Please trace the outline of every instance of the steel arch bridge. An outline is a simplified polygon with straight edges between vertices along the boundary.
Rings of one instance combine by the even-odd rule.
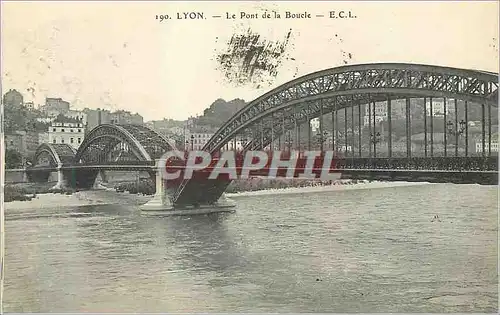
[[[206,151],[213,152],[221,148],[237,134],[251,134],[263,121],[265,133],[264,139],[256,138],[248,145],[248,149],[261,149],[270,143],[270,125],[274,125],[274,129],[277,133],[291,128],[295,123],[302,123],[319,116],[323,107],[324,112],[341,109],[359,104],[367,104],[374,101],[385,101],[388,97],[396,99],[426,97],[459,99],[498,107],[498,74],[488,72],[417,64],[391,63],[366,64],[337,67],[310,74],[284,84],[249,103],[222,126],[204,147]],[[279,117],[270,117],[275,113]]]
[[[175,145],[163,136],[145,126],[137,125],[128,125],[104,124],[96,127],[88,133],[77,150],[68,144],[54,144],[46,143],[39,146],[35,153],[33,166],[26,169],[28,177],[32,181],[46,182],[53,171],[63,172],[66,179],[70,180],[72,186],[78,188],[88,188],[92,186],[99,172],[105,170],[148,171],[153,178],[156,171],[155,162],[166,151],[175,150]]]
[[[33,166],[40,166],[45,165],[53,167],[57,167],[62,164],[68,164],[73,162],[76,150],[68,144],[56,144],[44,143],[39,146],[35,152],[33,160]]]
[[[153,162],[161,157],[162,153],[175,149],[175,145],[158,133],[144,126],[138,125],[126,125],[104,124],[96,127],[89,132],[80,146],[74,157],[74,165],[86,164],[119,163],[125,164],[129,161]],[[113,152],[119,144],[121,146]]]
[[[309,74],[284,84],[274,89],[249,103],[225,123],[202,149],[214,154],[239,136],[245,139],[244,150],[259,150],[267,147],[282,135],[313,119],[331,112],[332,116],[342,109],[352,108],[356,106],[373,104],[375,109],[375,102],[387,102],[390,116],[391,100],[406,99],[406,109],[408,114],[411,105],[410,98],[436,98],[451,99],[458,100],[482,104],[484,117],[484,106],[498,108],[498,73],[419,64],[397,63],[378,63],[343,66],[324,70]],[[216,201],[230,182],[195,183],[191,180],[183,180],[173,198],[174,203],[184,203],[191,199],[199,200],[210,203]],[[489,145],[491,151],[491,122],[490,120]],[[484,127],[483,129],[483,149],[485,146]],[[407,113],[407,127],[411,124]],[[389,132],[389,148],[391,147],[390,130]],[[412,151],[407,143],[410,158]]]

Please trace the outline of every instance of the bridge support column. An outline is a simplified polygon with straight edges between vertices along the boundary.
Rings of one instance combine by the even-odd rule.
[[[100,170],[97,175],[92,187],[94,189],[105,189],[107,188],[103,185],[101,184],[106,183],[107,183],[107,177],[104,170]]]
[[[139,208],[143,211],[164,211],[173,210],[173,205],[167,192],[166,185],[166,180],[162,178],[161,174],[159,170],[159,161],[157,160],[156,164],[157,168],[155,177],[155,181],[156,191],[153,199],[148,202]]]
[[[61,190],[67,188],[68,188],[68,183],[64,176],[62,169],[62,164],[59,164],[57,170],[57,176],[58,180],[55,186],[52,187],[51,190]]]

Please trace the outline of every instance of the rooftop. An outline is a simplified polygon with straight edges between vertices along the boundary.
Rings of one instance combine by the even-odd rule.
[[[65,116],[63,114],[59,114],[55,119],[53,122],[68,123],[81,123],[83,122],[79,119]]]

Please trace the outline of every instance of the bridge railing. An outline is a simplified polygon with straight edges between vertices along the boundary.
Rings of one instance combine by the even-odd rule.
[[[334,161],[334,168],[339,169],[381,169],[404,170],[420,170],[465,171],[498,171],[498,157],[437,157],[429,158],[417,157],[415,158],[342,158]]]
[[[93,162],[85,163],[77,163],[70,165],[66,165],[69,166],[100,166],[98,165],[112,166],[153,166],[155,165],[155,161],[140,161],[133,160],[129,161],[105,161],[97,163]]]

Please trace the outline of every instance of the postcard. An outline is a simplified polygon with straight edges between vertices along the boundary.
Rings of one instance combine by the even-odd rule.
[[[293,1],[151,1],[1,2],[1,192],[0,312],[240,313],[493,313],[498,311],[498,142],[499,5],[497,1]]]

